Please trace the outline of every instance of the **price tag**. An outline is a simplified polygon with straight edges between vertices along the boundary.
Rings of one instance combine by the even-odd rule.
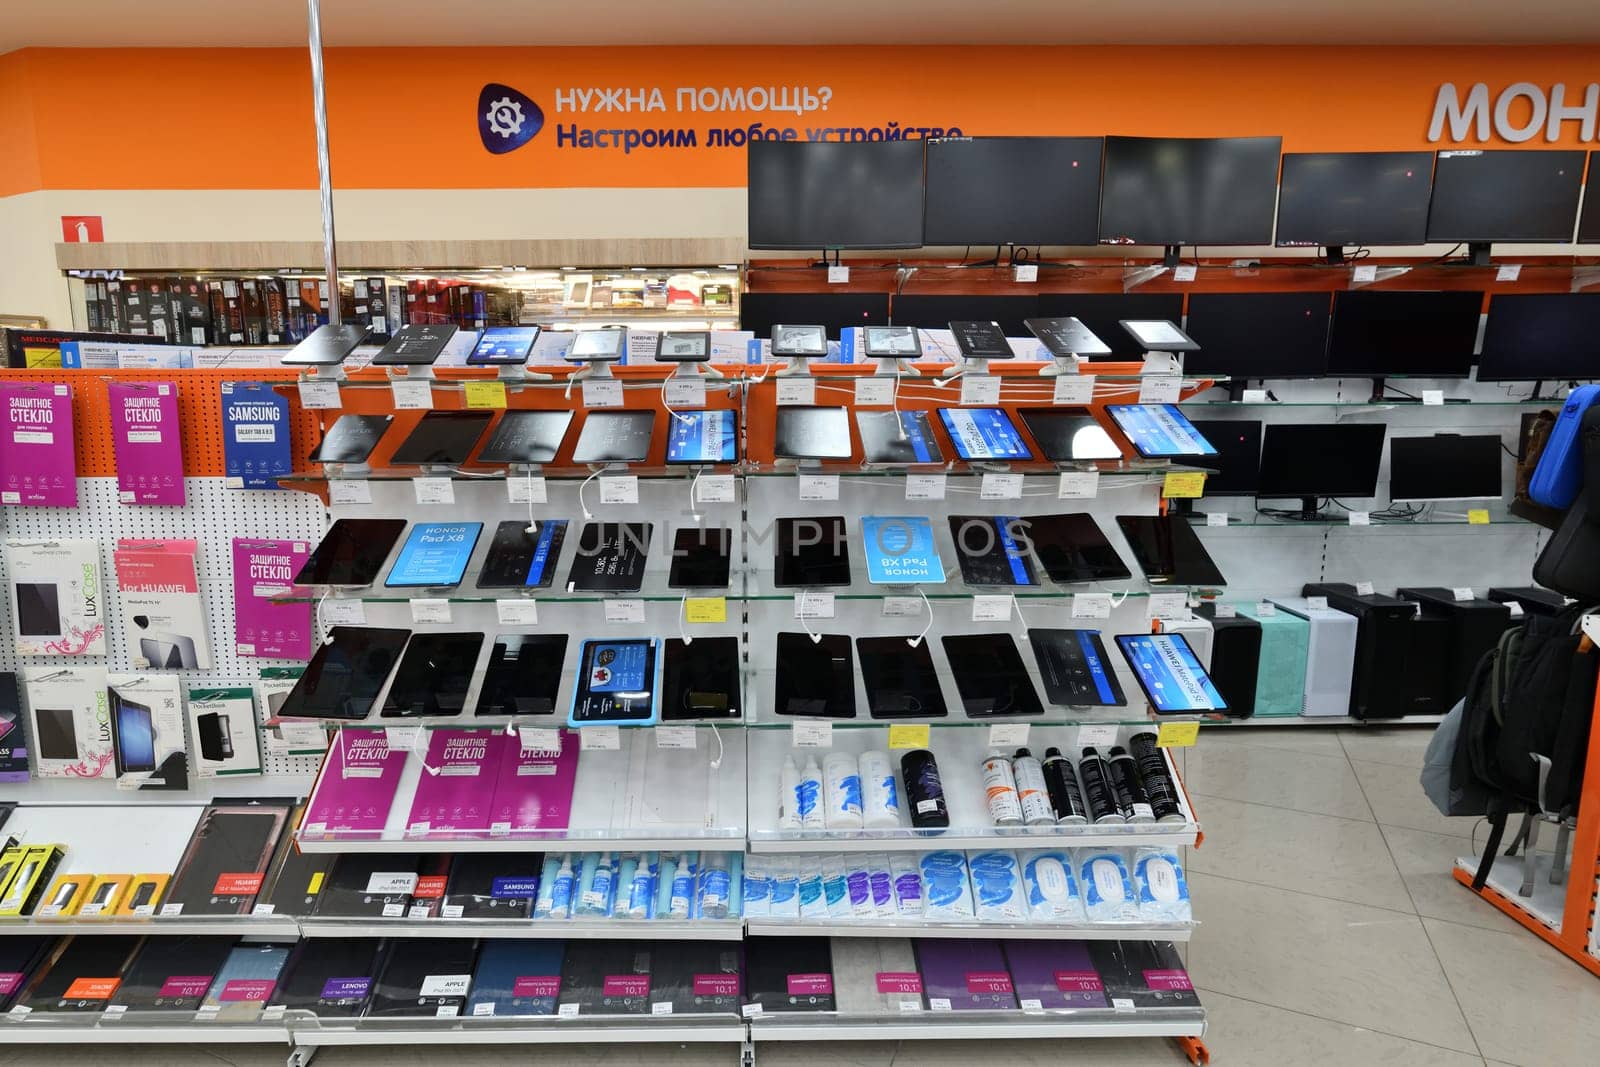
[[[264,1021],[273,1021],[282,1019],[286,1012],[287,1005],[278,1004],[276,1005],[269,1005],[263,1008],[260,1017]]]
[[[613,378],[585,380],[582,384],[582,395],[584,406],[590,409],[614,408],[623,406],[623,386],[620,380]]]
[[[794,609],[796,618],[816,619],[821,618],[833,618],[835,614],[835,597],[833,593],[813,590],[805,590],[795,595]]]
[[[639,502],[638,477],[633,475],[612,475],[600,478],[600,498],[602,504],[631,505]]]
[[[964,406],[992,406],[998,403],[1000,392],[1000,378],[990,375],[963,375],[961,386],[960,404]]]
[[[1146,375],[1141,378],[1138,402],[1142,404],[1163,404],[1176,403],[1180,396],[1182,379],[1180,375],[1156,374],[1158,375]]]
[[[651,1012],[652,1016],[662,1016],[672,1014],[673,1006],[672,1002],[655,1002],[651,1004]]]
[[[1376,265],[1363,265],[1353,268],[1352,279],[1353,283],[1370,283],[1376,281]]]
[[[1012,611],[1013,597],[1007,593],[1003,595],[977,595],[972,598],[971,620],[975,622],[984,622],[1005,621],[1010,619]]]
[[[581,750],[620,750],[620,726],[588,726],[579,730]]]
[[[1128,998],[1111,998],[1112,1005],[1115,1013],[1126,1014],[1135,1013],[1136,1008],[1133,1000]]]
[[[1038,279],[1038,264],[1017,264],[1013,270],[1013,280],[1017,283],[1036,283]]]
[[[1005,749],[1012,749],[1027,745],[1030,729],[1027,723],[991,724],[988,734],[988,746]]]
[[[467,381],[464,386],[465,406],[470,409],[502,409],[507,407],[507,398],[506,387],[502,381]]]
[[[1264,404],[1269,402],[1267,390],[1263,389],[1244,389],[1242,401],[1245,404]]]
[[[344,479],[335,479],[328,482],[330,505],[362,505],[371,504],[372,500],[370,483],[364,480]]]
[[[725,597],[703,597],[701,598],[686,598],[684,606],[685,619],[690,624],[719,624],[727,621],[727,602]]]
[[[796,721],[792,727],[792,745],[797,748],[829,748],[832,744],[832,724],[828,722]]]
[[[160,911],[161,917],[171,917],[181,915],[184,905],[180,902],[163,904]]]
[[[1328,598],[1324,596],[1312,596],[1307,598],[1307,605],[1310,610],[1329,610]]]
[[[1085,406],[1091,403],[1093,397],[1095,377],[1073,374],[1064,374],[1056,377],[1052,399],[1054,405]]]
[[[929,1007],[931,1011],[938,1012],[948,1012],[952,1010],[951,1002],[949,998],[935,997],[929,997]]]
[[[1505,603],[1510,617],[1514,619],[1521,618],[1526,614],[1521,603],[1513,600]]]
[[[1443,390],[1433,389],[1424,389],[1422,392],[1422,404],[1425,406],[1443,406],[1444,402],[1444,395]]]
[[[1228,512],[1207,512],[1207,526],[1212,527],[1228,527]]]
[[[422,728],[417,726],[393,727],[384,728],[387,746],[391,751],[398,750],[410,751],[420,741]],[[402,891],[409,893],[414,887],[414,882]],[[369,892],[376,891],[369,888]]]
[[[703,408],[706,403],[706,391],[704,381],[697,376],[688,378],[676,377],[669,379],[663,384],[663,398],[666,405],[673,408]]]
[[[827,282],[830,284],[844,284],[849,282],[850,270],[849,266],[839,265],[829,265],[827,269]]]
[[[1021,499],[1024,475],[1017,473],[986,472],[982,477],[979,497],[984,500],[1000,500]]]
[[[1370,581],[1359,581],[1355,583],[1356,593],[1359,596],[1371,596],[1375,593],[1374,584]]]
[[[1112,608],[1112,596],[1107,593],[1081,593],[1073,595],[1071,614],[1073,619],[1109,619]]]
[[[1490,512],[1486,509],[1468,509],[1467,516],[1469,525],[1486,525],[1490,523]]]
[[[928,724],[897,724],[889,727],[888,736],[888,748],[892,750],[925,749],[929,747],[930,728]]]
[[[1234,605],[1224,604],[1216,604],[1214,607],[1214,618],[1219,619],[1229,619],[1237,617],[1237,609]]]
[[[547,504],[547,488],[545,480],[542,476],[520,476],[510,475],[506,481],[508,503],[514,504]]]
[[[1455,601],[1461,602],[1474,600],[1475,596],[1471,587],[1452,587],[1452,595]]]
[[[1097,497],[1100,472],[1096,471],[1061,472],[1058,481],[1058,499],[1085,499]]]
[[[407,917],[411,919],[424,919],[429,918],[430,912],[430,906],[426,903],[413,903],[410,908]]]
[[[732,503],[736,501],[736,490],[734,475],[701,474],[694,484],[695,499],[700,503]]]
[[[12,1007],[9,1012],[10,1016],[16,1018],[25,1018],[32,1013],[32,1008],[26,1005],[18,1004]]]
[[[431,410],[433,406],[432,385],[430,381],[424,380],[413,381],[407,380],[395,380],[390,382],[394,408],[401,410]]]
[[[627,623],[642,624],[645,620],[645,608],[644,601],[639,599],[617,599],[604,602],[604,612],[605,620],[610,623]]]
[[[497,622],[502,625],[535,625],[538,621],[538,608],[537,601],[530,599],[501,599],[496,601],[496,610]]]
[[[1348,524],[1351,526],[1370,526],[1371,522],[1370,513],[1366,511],[1350,511],[1348,514]]]
[[[891,377],[858,377],[854,384],[855,406],[888,406],[893,402],[894,381]]]
[[[449,505],[455,503],[452,479],[445,477],[425,477],[412,480],[416,500],[419,505]]]
[[[1115,723],[1102,723],[1098,724],[1084,724],[1079,727],[1077,737],[1077,745],[1080,749],[1089,747],[1104,748],[1116,745],[1118,741],[1119,729]]]
[[[946,496],[946,483],[947,477],[944,473],[926,474],[912,474],[906,475],[905,500],[943,500]]]
[[[558,1017],[578,1017],[580,1005],[577,1003],[565,1003],[559,1005],[557,1011]]]
[[[1199,724],[1196,720],[1184,722],[1164,722],[1160,724],[1157,740],[1158,747],[1189,747],[1195,744],[1198,736]]]
[[[1019,1001],[1021,1009],[1024,1014],[1043,1014],[1044,1010],[1041,1000],[1036,998],[1021,998]]]
[[[417,623],[440,623],[447,624],[452,621],[451,603],[446,599],[440,598],[423,598],[409,600],[410,611],[413,621]]]
[[[1275,617],[1277,610],[1276,606],[1272,601],[1264,600],[1257,603],[1254,609],[1255,615],[1259,618],[1266,618]]]
[[[274,913],[275,909],[275,905],[269,904],[255,904],[252,909],[251,915],[254,917],[271,917]]]
[[[298,384],[299,400],[303,408],[313,410],[336,410],[341,408],[342,404],[337,383],[332,381],[301,380]]]
[[[1193,282],[1196,278],[1197,272],[1197,267],[1193,264],[1183,264],[1173,267],[1173,281],[1179,283]]]
[[[793,376],[778,379],[776,386],[776,401],[779,406],[810,405],[815,402],[816,381],[811,377]]]
[[[763,1005],[756,1003],[748,1003],[741,1006],[741,1013],[742,1017],[748,1018],[761,1015],[763,1011]]]
[[[1162,497],[1169,499],[1190,499],[1202,497],[1206,478],[1206,472],[1179,472],[1175,471],[1165,474],[1163,481]]]
[[[1149,597],[1150,614],[1153,619],[1179,619],[1188,617],[1187,595],[1183,593],[1151,593]]]
[[[342,625],[361,626],[366,624],[366,618],[364,602],[358,599],[329,599],[321,603],[320,613],[325,623],[332,625]]]
[[[1520,275],[1521,265],[1517,264],[1500,265],[1497,270],[1496,277],[1496,282],[1513,282],[1517,281]]]
[[[839,476],[835,474],[807,474],[803,473],[798,476],[798,498],[803,501],[835,501],[839,499]]]
[[[105,1007],[102,1013],[102,1019],[109,1021],[115,1021],[121,1018],[127,1009],[127,1005],[119,1005],[113,1004]]]
[[[921,601],[919,597],[887,596],[882,599],[881,614],[886,617],[907,617],[921,615],[923,610]]]
[[[539,752],[559,753],[563,748],[559,728],[518,726],[517,732],[520,749]]]
[[[692,750],[696,749],[696,731],[692,725],[659,725],[654,728],[655,737],[658,748]]]

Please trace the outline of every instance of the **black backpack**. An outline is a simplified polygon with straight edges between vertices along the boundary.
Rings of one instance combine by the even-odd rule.
[[[1585,650],[1580,619],[1592,609],[1575,604],[1552,617],[1531,616],[1523,625],[1509,629],[1476,667],[1467,692],[1451,777],[1452,790],[1482,794],[1491,829],[1474,882],[1475,890],[1482,887],[1498,851],[1508,815],[1514,811],[1538,811],[1564,816],[1576,811],[1587,750],[1600,654],[1592,645]]]

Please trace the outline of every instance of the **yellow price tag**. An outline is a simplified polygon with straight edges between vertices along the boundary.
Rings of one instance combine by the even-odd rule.
[[[507,395],[504,383],[499,381],[470,381],[464,384],[466,407],[470,409],[503,409],[507,407]]]
[[[727,617],[727,605],[725,597],[712,597],[708,598],[688,598],[685,603],[685,615],[688,623],[701,624],[724,623]]]
[[[1200,723],[1196,721],[1172,721],[1160,723],[1157,741],[1158,747],[1189,747],[1195,745],[1198,735]]]
[[[1162,496],[1169,499],[1198,498],[1202,496],[1206,479],[1206,472],[1170,472],[1165,475]]]
[[[893,750],[916,749],[925,749],[929,747],[930,727],[926,724],[903,724],[891,726],[889,730],[888,747]]]
[[[1467,513],[1468,523],[1471,525],[1485,525],[1490,524],[1490,515],[1488,509],[1469,509]]]
[[[324,872],[317,870],[312,876],[308,884],[306,892],[307,895],[316,895],[322,886],[324,878]]]

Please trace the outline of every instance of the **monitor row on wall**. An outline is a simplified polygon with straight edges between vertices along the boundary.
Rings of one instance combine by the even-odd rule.
[[[1485,294],[1481,291],[1345,290],[1347,291],[1191,293],[1175,293],[1044,293],[1036,295],[895,295],[884,293],[748,293],[741,306],[742,327],[764,337],[779,323],[822,323],[832,332],[858,325],[892,323],[927,329],[945,329],[951,321],[992,320],[1010,337],[1028,337],[1025,318],[1075,316],[1111,348],[1113,357],[1135,358],[1143,353],[1137,342],[1117,324],[1124,319],[1162,319],[1179,322],[1201,347],[1184,358],[1187,372],[1247,378],[1292,378],[1397,375],[1437,378],[1469,376],[1476,362],[1479,381],[1600,380],[1600,293],[1502,294],[1491,297],[1480,350],[1478,339]]]
[[[1261,245],[1320,247],[1506,242],[1567,243],[1600,241],[1600,207],[1587,207],[1578,223],[1586,154],[1580,150],[1480,150],[1280,154],[1281,138],[1155,138],[1109,137],[996,137],[870,142],[751,141],[748,153],[748,234],[752,249],[912,248],[924,246]]]

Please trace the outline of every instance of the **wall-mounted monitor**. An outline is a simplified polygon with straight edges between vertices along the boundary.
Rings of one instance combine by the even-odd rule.
[[[1099,234],[1100,243],[1151,245],[1271,245],[1281,142],[1277,137],[1211,138],[1106,137]]]
[[[1194,374],[1224,375],[1249,379],[1279,379],[1317,377],[1326,371],[1331,297],[1327,292],[1239,293],[1194,293],[1189,296],[1186,332],[1201,347],[1185,356],[1185,371]]]
[[[1332,376],[1382,376],[1399,375],[1429,378],[1465,377],[1471,369],[1484,294],[1480,291],[1349,290],[1335,293],[1328,351],[1328,374]]]
[[[1553,294],[1504,294],[1491,298],[1477,375],[1479,381],[1600,380],[1600,293],[1557,293]]]
[[[926,146],[925,245],[1094,245],[1098,237],[1102,137],[989,137],[928,140]]]
[[[1438,152],[1427,231],[1428,241],[1484,243],[1493,242],[1570,242],[1573,238],[1586,155],[1580,150],[1532,150],[1455,150]]]
[[[751,249],[873,249],[914,248],[923,244],[923,145],[922,141],[868,142],[777,141],[761,140],[748,146],[748,238]]]
[[[1282,158],[1275,242],[1278,246],[1413,245],[1425,243],[1434,161],[1432,152],[1340,152],[1336,153],[1286,153]]]

